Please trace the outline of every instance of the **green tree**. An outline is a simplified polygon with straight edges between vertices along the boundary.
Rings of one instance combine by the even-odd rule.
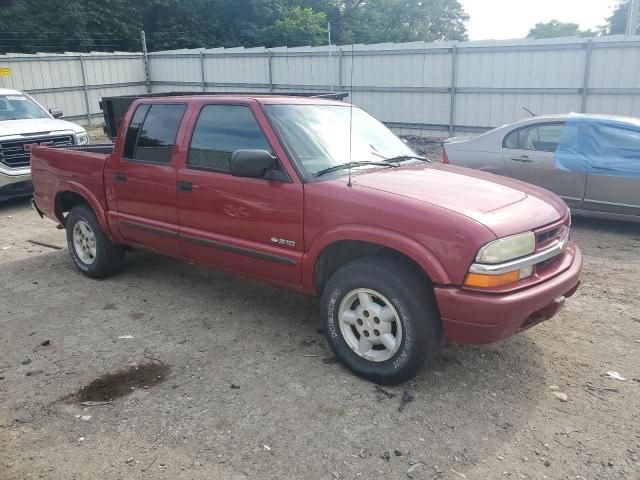
[[[279,11],[279,18],[270,26],[265,29],[265,39],[267,46],[298,46],[327,44],[327,18],[325,12],[316,12],[309,8],[302,8],[299,6],[292,7],[282,7]]]
[[[433,0],[429,1],[413,0],[379,0],[374,2],[366,2],[354,16],[352,35],[354,41],[367,43],[384,42],[431,41],[446,40],[466,40],[466,28],[464,23],[468,18],[458,0]]]
[[[467,36],[465,23],[469,18],[458,0],[307,0],[306,4],[317,10],[325,12],[331,24],[336,43],[366,43],[453,40],[466,40]]]
[[[327,22],[331,23],[334,43],[366,43],[466,39],[465,21],[467,17],[458,0],[0,0],[0,52],[38,52],[140,50],[140,30],[146,31],[148,50],[206,47],[297,45],[325,44]]]
[[[578,24],[574,23],[564,23],[557,20],[550,20],[552,21],[538,23],[532,28],[530,30],[527,36],[530,38],[540,39],[547,38],[572,36],[585,37],[597,35],[591,30],[581,30]]]
[[[606,24],[601,27],[601,34],[608,35],[625,34],[627,30],[627,26],[629,9],[629,0],[623,0],[618,2],[610,17],[606,19]],[[637,30],[640,33],[640,14],[638,17]]]

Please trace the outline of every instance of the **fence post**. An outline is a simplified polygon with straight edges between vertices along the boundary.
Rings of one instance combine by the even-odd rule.
[[[638,0],[628,0],[628,6],[627,21],[626,32],[627,36],[632,36],[636,35],[637,27],[637,17],[639,5]]]
[[[588,93],[589,87],[589,80],[591,68],[593,48],[593,40],[589,39],[586,44],[586,52],[584,74],[581,103],[581,113],[585,113],[587,108]]]
[[[271,50],[267,50],[268,64],[268,74],[269,88],[269,92],[273,92],[274,88],[273,79],[273,73],[272,56],[272,52]]]
[[[86,113],[88,124],[90,127],[92,123],[91,120],[91,114],[89,97],[85,66],[83,55],[81,55],[78,57],[80,64],[81,74],[83,86],[85,103]]]
[[[205,70],[204,59],[204,53],[201,49],[200,54],[200,62],[201,78],[201,82],[202,92],[205,92],[206,90]]]
[[[144,61],[145,77],[146,87],[147,93],[151,93],[151,83],[149,65],[149,60],[146,42],[146,37],[143,29],[141,32],[141,40],[143,57]]]
[[[343,49],[339,49],[338,64],[338,81],[339,91],[343,91]]]
[[[458,48],[456,44],[454,44],[451,51],[452,55],[451,75],[450,96],[450,109],[449,130],[449,134],[452,135],[454,134],[455,121],[456,88],[457,78],[456,80],[457,72],[457,58],[458,54],[457,49]]]

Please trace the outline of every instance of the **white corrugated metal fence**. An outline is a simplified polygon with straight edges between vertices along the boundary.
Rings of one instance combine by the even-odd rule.
[[[640,116],[640,37],[611,36],[591,39],[575,38],[503,41],[383,44],[327,47],[197,49],[149,53],[147,62],[148,78],[145,73],[145,57],[141,54],[116,54],[13,56],[0,57],[0,67],[11,67],[11,77],[0,77],[4,85],[29,91],[47,106],[63,108],[66,116],[79,120],[99,115],[98,101],[101,96],[144,93],[148,82],[153,93],[169,91],[233,91],[237,92],[350,91],[352,100],[400,132],[442,136],[479,131],[523,118],[526,114],[523,106],[537,113],[588,112]]]

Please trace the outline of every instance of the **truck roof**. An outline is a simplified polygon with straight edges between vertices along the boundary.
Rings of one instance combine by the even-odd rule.
[[[151,97],[142,97],[138,99],[146,103],[161,102],[165,102],[169,100],[204,102],[211,100],[236,100],[240,99],[247,100],[252,100],[264,104],[310,104],[333,105],[349,105],[346,102],[332,99],[313,97],[294,96],[292,95],[254,94],[250,93],[244,94],[230,93],[232,94],[213,94],[209,95],[205,94],[193,95],[186,94],[184,95],[172,95],[164,96],[160,95]]]
[[[0,95],[21,95],[24,93],[14,89],[0,88]]]

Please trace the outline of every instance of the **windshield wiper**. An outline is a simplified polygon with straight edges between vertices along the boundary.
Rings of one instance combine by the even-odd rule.
[[[397,163],[408,160],[414,160],[412,159],[423,161],[428,163],[432,162],[425,157],[410,155],[400,155],[394,157],[388,158],[387,157],[384,161],[389,163],[393,162]]]
[[[369,165],[389,167],[394,167],[396,166],[386,162],[386,159],[385,162],[371,161],[363,161],[349,162],[342,164],[333,166],[319,171],[314,174],[314,177],[318,177],[339,170],[361,166]]]

